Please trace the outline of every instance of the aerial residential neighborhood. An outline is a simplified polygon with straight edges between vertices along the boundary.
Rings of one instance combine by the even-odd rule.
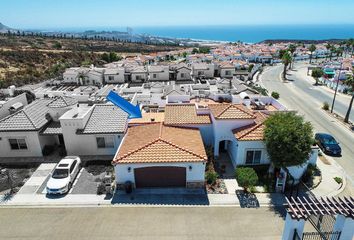
[[[354,114],[352,110],[354,98],[354,36],[352,15],[340,15],[341,21],[320,18],[322,25],[307,16],[300,3],[293,3],[294,11],[279,5],[272,10],[263,2],[234,4],[228,3],[198,5],[182,0],[181,4],[193,8],[180,11],[182,7],[156,1],[141,3],[119,3],[107,0],[105,7],[95,1],[78,4],[64,0],[62,5],[45,1],[35,3],[36,7],[17,1],[6,3],[0,11],[0,21],[10,25],[0,24],[0,239],[268,239],[296,240],[317,239],[344,240],[354,239]],[[338,10],[338,6],[329,2],[320,6],[305,2],[309,9]],[[14,18],[5,12],[15,8],[29,21]],[[215,13],[212,20],[205,16],[207,11],[215,11],[216,7],[222,7],[225,14]],[[295,17],[295,11],[306,25],[288,20],[284,15]],[[26,13],[26,7],[44,14]],[[132,8],[141,18],[130,17]],[[230,17],[237,7],[240,16]],[[81,11],[97,12],[89,17]],[[113,9],[127,9],[118,15]],[[155,15],[146,15],[150,9]]]

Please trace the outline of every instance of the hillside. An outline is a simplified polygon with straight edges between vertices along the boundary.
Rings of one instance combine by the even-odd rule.
[[[6,87],[12,84],[19,86],[30,83],[34,83],[60,76],[64,71],[68,67],[93,64],[99,67],[107,62],[102,59],[103,52],[114,52],[118,55],[124,56],[132,54],[146,53],[175,50],[181,48],[176,46],[154,45],[148,45],[140,43],[133,43],[109,41],[62,38],[45,37],[37,36],[25,36],[13,34],[0,34],[0,87]]]
[[[16,30],[11,28],[5,25],[0,22],[0,33],[8,33],[8,31],[13,32],[18,31]]]

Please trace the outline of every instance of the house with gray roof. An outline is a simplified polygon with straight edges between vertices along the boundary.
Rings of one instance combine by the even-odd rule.
[[[99,155],[113,156],[117,150],[126,131],[128,119],[128,114],[121,109],[111,104],[98,104],[91,106],[80,106],[79,108],[75,108],[67,112],[60,117],[60,123],[65,143],[66,149],[68,155],[93,156],[93,157]]]
[[[75,107],[77,103],[75,99],[68,97],[57,97],[50,99],[39,99],[26,106],[22,109],[4,118],[0,119],[0,147],[1,157],[12,158],[16,161],[16,157],[42,157],[45,146],[50,146],[59,145],[63,142],[61,136],[60,123],[58,122],[58,118],[67,111]]]

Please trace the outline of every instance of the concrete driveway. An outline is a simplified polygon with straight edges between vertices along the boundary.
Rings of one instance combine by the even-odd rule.
[[[251,209],[244,209],[236,207],[93,207],[89,208],[0,208],[0,239],[93,239],[176,239],[180,240],[187,239],[241,239],[245,240],[272,239],[280,239],[284,224],[284,220],[280,213],[267,208]]]

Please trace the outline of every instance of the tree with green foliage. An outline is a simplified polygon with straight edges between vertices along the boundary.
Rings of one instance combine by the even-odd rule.
[[[215,184],[218,177],[217,171],[216,173],[215,170],[208,170],[205,174],[205,178],[208,184],[214,185]]]
[[[350,74],[352,75],[347,75],[345,82],[346,85],[349,86],[352,96],[350,101],[348,109],[344,119],[344,122],[348,123],[349,122],[349,118],[350,114],[354,99],[354,77],[353,75],[354,73]]]
[[[235,171],[235,177],[239,186],[243,187],[245,192],[247,192],[248,188],[251,188],[256,185],[258,181],[258,177],[254,169],[249,167],[237,167]]]
[[[297,46],[293,44],[290,44],[288,48],[288,50],[291,54],[292,59],[294,56],[294,54],[296,50]],[[293,68],[292,67],[292,65],[293,61],[291,61],[289,65],[289,69]]]
[[[325,47],[326,47],[327,50],[326,59],[327,62],[327,58],[329,54],[327,53],[331,51],[330,50],[332,47],[333,46],[329,43],[327,43]]]
[[[337,50],[336,47],[332,45],[329,50],[330,50],[330,59],[329,60],[331,61],[333,56],[333,52],[334,54]]]
[[[55,42],[53,45],[54,48],[57,49],[61,49],[62,47],[61,43],[59,42]]]
[[[254,66],[254,64],[250,64],[248,67],[248,72],[251,72]]]
[[[274,90],[271,94],[271,96],[275,99],[279,99],[280,96],[278,92],[274,92]]]
[[[310,62],[309,62],[311,65],[312,61],[313,54],[316,50],[316,46],[313,44],[311,44],[308,50],[310,51]]]
[[[210,53],[210,48],[208,47],[199,47],[199,53],[207,54]]]
[[[324,73],[322,69],[317,67],[318,68],[314,68],[312,71],[311,75],[315,80],[316,81],[315,85],[318,85],[318,79],[323,76]]]
[[[199,50],[197,48],[193,48],[192,53],[193,54],[199,53]]]
[[[102,59],[103,60],[108,63],[109,63],[121,60],[123,58],[119,55],[118,55],[114,52],[111,52],[107,53],[103,53],[101,57]]]
[[[282,59],[282,60],[284,67],[283,73],[283,77],[284,81],[286,79],[287,69],[288,65],[291,64],[292,60],[291,53],[290,55],[289,51],[287,51],[283,54]]]
[[[313,142],[313,132],[311,122],[304,122],[303,116],[299,116],[292,112],[279,112],[270,116],[265,122],[264,138],[269,158],[274,166],[279,168],[304,164],[308,159],[310,155]]]
[[[284,49],[280,49],[278,53],[279,60],[280,59],[282,59],[284,55],[284,54],[288,51]]]

